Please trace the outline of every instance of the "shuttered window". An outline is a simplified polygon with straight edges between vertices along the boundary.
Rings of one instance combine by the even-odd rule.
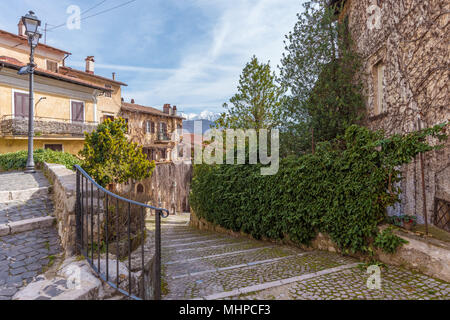
[[[80,102],[76,102],[72,101],[71,106],[72,123],[73,122],[84,122],[84,103]]]
[[[47,62],[47,70],[53,72],[57,73],[58,69],[58,65],[57,62],[49,60],[45,61]]]
[[[29,95],[24,93],[16,92],[14,92],[14,116],[17,117],[28,117],[29,113]]]

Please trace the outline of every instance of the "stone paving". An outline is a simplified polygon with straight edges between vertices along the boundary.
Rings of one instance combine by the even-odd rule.
[[[53,204],[51,200],[47,198],[35,198],[35,199],[11,201],[0,203],[0,224],[35,218],[48,216],[52,214],[54,209]]]
[[[55,255],[61,252],[60,242],[56,229],[53,227],[42,228],[6,236],[0,237],[0,300],[9,300],[20,288],[29,283],[47,267],[53,263]],[[50,199],[41,195],[34,199],[31,192],[31,198],[27,198],[23,200],[8,201],[0,202],[0,225],[35,218],[48,216],[52,214],[53,210],[53,205]],[[40,171],[33,175],[28,175],[18,172],[11,173],[0,173],[0,191],[14,191],[19,192],[37,188],[49,187],[49,183]]]
[[[249,299],[268,300],[272,299],[287,300],[331,300],[374,299],[431,299],[450,300],[450,284],[439,281],[427,276],[400,268],[391,266],[382,269],[380,290],[368,289],[367,284],[368,277],[367,268],[354,259],[333,253],[321,251],[303,251],[297,248],[241,238],[237,239],[226,235],[192,229],[187,224],[188,215],[183,217],[171,217],[163,222],[162,231],[162,245],[163,299]]]
[[[24,190],[45,187],[49,187],[50,185],[48,181],[42,173],[38,172],[32,175],[26,174],[19,172],[6,172],[0,174],[0,191],[11,191]]]

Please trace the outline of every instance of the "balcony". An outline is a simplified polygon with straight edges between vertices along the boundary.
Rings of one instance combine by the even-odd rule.
[[[53,136],[57,135],[58,136],[84,137],[84,132],[91,133],[97,128],[98,123],[92,122],[71,122],[70,120],[62,119],[39,117],[35,117],[34,126],[35,137],[52,135]],[[15,117],[8,115],[0,118],[0,134],[3,136],[28,136],[28,117]]]
[[[163,143],[167,143],[171,142],[171,138],[168,134],[167,132],[160,132],[157,134],[156,141],[156,142]]]

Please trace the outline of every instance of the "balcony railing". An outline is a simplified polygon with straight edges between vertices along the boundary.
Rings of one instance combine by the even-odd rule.
[[[34,128],[35,136],[46,135],[68,135],[78,137],[83,137],[84,132],[91,133],[97,128],[98,122],[76,122],[65,119],[42,117],[34,117]],[[0,131],[2,135],[23,136],[28,136],[28,117],[17,117],[10,115],[0,117]]]
[[[157,141],[162,142],[169,142],[171,141],[171,137],[169,136],[167,132],[159,132],[157,135]]]

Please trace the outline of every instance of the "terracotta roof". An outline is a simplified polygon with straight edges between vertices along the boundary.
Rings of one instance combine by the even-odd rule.
[[[59,69],[65,72],[73,72],[81,74],[84,76],[86,76],[99,79],[105,81],[106,81],[120,85],[124,86],[128,86],[127,84],[122,82],[118,81],[108,78],[93,74],[80,70],[65,66],[60,66]]]
[[[145,113],[151,114],[164,117],[175,118],[184,119],[183,117],[170,115],[159,110],[155,108],[141,105],[137,104],[122,102],[122,109],[126,111],[136,112]]]
[[[104,91],[113,91],[110,89],[106,89],[105,87],[99,86],[90,82],[76,78],[65,75],[58,73],[53,72],[39,68],[35,68],[35,74],[37,75],[55,79],[76,84]],[[22,67],[26,65],[17,60],[17,59],[5,56],[0,56],[0,66],[9,67],[18,70]]]
[[[19,41],[23,42],[24,44],[28,45],[28,41],[27,37],[15,34],[2,30],[0,30],[0,35],[6,35],[14,38]],[[41,43],[39,43],[39,47],[44,47],[44,48],[59,52],[59,53],[66,54],[71,54],[71,53],[54,47]]]

